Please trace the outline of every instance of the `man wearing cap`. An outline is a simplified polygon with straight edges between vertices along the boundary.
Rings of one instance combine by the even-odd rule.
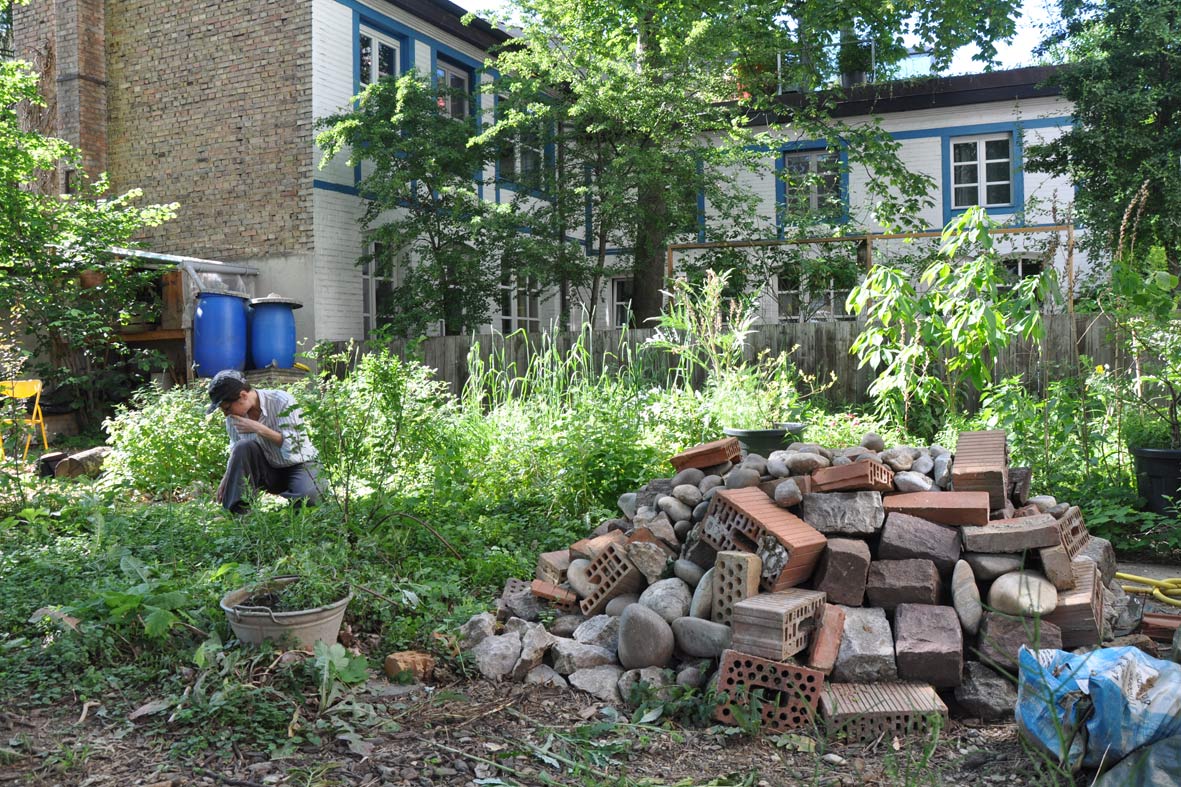
[[[216,500],[233,513],[244,513],[248,507],[243,499],[244,481],[248,481],[256,488],[309,504],[315,504],[320,498],[316,478],[317,452],[305,433],[301,413],[291,395],[281,390],[254,389],[237,370],[224,370],[217,373],[209,383],[208,391],[211,402],[206,413],[220,409],[225,416],[225,423],[230,442],[230,454],[225,473],[216,492]]]

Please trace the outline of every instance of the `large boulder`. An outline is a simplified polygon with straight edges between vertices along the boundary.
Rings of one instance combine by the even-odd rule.
[[[625,669],[638,669],[646,667],[665,667],[672,658],[675,644],[674,634],[668,622],[659,614],[643,604],[634,604],[627,607],[620,617],[618,658]]]

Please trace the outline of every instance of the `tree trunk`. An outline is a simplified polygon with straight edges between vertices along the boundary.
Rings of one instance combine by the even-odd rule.
[[[646,327],[646,321],[659,315],[663,305],[662,289],[665,285],[665,264],[668,233],[668,209],[664,184],[645,183],[637,190],[638,214],[635,238],[633,277],[633,309],[636,327]]]
[[[71,478],[81,476],[97,477],[101,471],[105,458],[113,449],[108,446],[98,446],[67,457],[59,462],[56,467],[54,473],[56,478]]]

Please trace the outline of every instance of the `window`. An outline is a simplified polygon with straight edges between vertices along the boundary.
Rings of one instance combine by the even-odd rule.
[[[540,122],[522,128],[511,141],[507,141],[502,145],[498,158],[498,172],[501,179],[507,181],[538,186],[542,185],[540,181],[544,159],[544,136]]]
[[[970,139],[952,140],[952,184],[953,190],[952,209],[963,209],[976,205],[987,207],[1012,205],[1012,134],[1005,133]]]
[[[539,288],[535,277],[517,277],[509,268],[505,267],[502,272],[501,285],[501,331],[506,334],[519,330],[532,331],[539,331],[541,327],[539,309]]]
[[[363,334],[366,339],[371,338],[375,331],[390,323],[394,304],[393,296],[395,288],[400,284],[400,272],[398,262],[394,255],[390,254],[384,244],[374,243],[372,251],[372,258],[361,265],[362,277],[362,312]]]
[[[1010,290],[1024,278],[1035,277],[1042,275],[1045,259],[1027,254],[1018,253],[1004,256],[1001,260],[1006,272],[1005,278],[1009,281],[1009,285],[999,288],[1003,291]]]
[[[815,215],[832,218],[838,217],[843,211],[840,188],[840,166],[838,154],[824,150],[790,152],[784,153],[784,169],[786,188],[786,213],[791,216]]]
[[[780,322],[801,322],[826,319],[849,320],[855,317],[846,310],[846,301],[852,288],[860,278],[861,268],[856,256],[829,255],[786,265],[777,278],[777,299]]]
[[[453,118],[460,119],[467,117],[469,113],[469,75],[467,71],[440,60],[437,64],[435,73],[439,94],[438,102],[441,112]]]
[[[366,85],[376,82],[382,77],[398,74],[399,46],[395,40],[367,28],[362,28],[360,34],[360,84]]]
[[[632,277],[620,277],[611,279],[611,310],[612,320],[611,327],[620,328],[627,328],[633,324],[633,316],[632,305],[634,290],[634,281]]]

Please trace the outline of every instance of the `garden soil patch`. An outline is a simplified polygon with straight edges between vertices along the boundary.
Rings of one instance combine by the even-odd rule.
[[[718,728],[646,727],[606,722],[603,704],[584,694],[544,687],[454,679],[427,687],[401,687],[375,679],[360,699],[381,706],[384,717],[397,722],[397,729],[361,732],[368,755],[352,754],[340,743],[275,761],[241,741],[228,750],[184,757],[169,752],[187,732],[137,726],[122,712],[92,706],[80,724],[80,706],[0,715],[0,730],[6,753],[0,769],[0,785],[150,785],[158,787],[197,785],[474,785],[498,777],[506,784],[731,785],[863,785],[926,784],[989,785],[1038,783],[1012,724],[972,726],[952,721],[942,734],[936,752],[927,765],[921,763],[922,740],[882,740],[866,745],[833,745],[815,752],[794,751],[812,740],[808,736],[731,735]]]

